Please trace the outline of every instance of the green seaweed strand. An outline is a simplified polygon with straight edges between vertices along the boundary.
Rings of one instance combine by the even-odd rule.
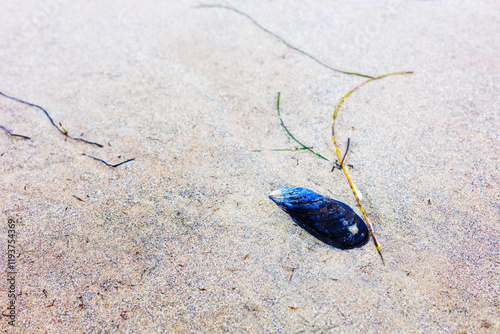
[[[290,137],[296,142],[303,147],[301,148],[309,151],[319,157],[327,161],[331,161],[330,160],[326,158],[318,153],[317,153],[309,147],[306,146],[295,138],[290,132],[285,125],[281,117],[280,112],[280,92],[278,92],[277,105],[277,110],[278,116],[280,120],[282,126]]]

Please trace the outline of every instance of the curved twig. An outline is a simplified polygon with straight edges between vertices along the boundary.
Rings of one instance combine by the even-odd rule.
[[[349,137],[347,143],[347,147],[346,149],[343,157],[341,162],[335,162],[335,163],[332,168],[331,172],[332,172],[336,169],[342,169],[341,165],[344,164],[345,160],[349,150],[350,146],[350,139]]]

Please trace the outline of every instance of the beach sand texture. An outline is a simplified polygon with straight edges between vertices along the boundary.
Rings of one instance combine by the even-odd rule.
[[[31,333],[128,332],[204,333],[500,333],[500,224],[499,157],[500,7],[497,1],[310,1],[226,1],[297,47],[335,68],[374,76],[397,71],[415,71],[370,82],[349,96],[339,111],[335,131],[342,153],[350,137],[349,170],[381,246],[387,265],[383,266],[372,242],[347,252],[325,245],[299,227],[267,197],[271,191],[287,186],[305,187],[345,203],[361,214],[343,173],[306,150],[272,151],[300,147],[283,130],[276,112],[276,95],[281,92],[281,116],[293,136],[334,162],[336,158],[331,138],[332,113],[342,96],[367,78],[333,72],[280,42],[241,15],[223,8],[196,8],[202,1],[45,1],[23,0],[0,3],[0,92],[43,106],[70,135],[103,144],[102,148],[64,138],[40,110],[0,96],[0,124],[13,132],[29,136],[31,140],[12,137],[0,128],[1,215],[0,246],[7,250],[8,218],[17,219],[16,327],[9,326],[7,317],[0,319],[1,332]],[[9,302],[5,272],[0,281],[0,304],[4,313]],[[136,158],[114,169],[81,154],[91,155],[113,164]]]

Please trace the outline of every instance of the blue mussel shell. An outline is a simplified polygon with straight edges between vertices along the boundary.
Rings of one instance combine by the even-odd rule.
[[[296,187],[288,187],[272,192],[269,196],[278,206],[291,216],[296,223],[320,240],[332,246],[342,249],[348,249],[363,246],[369,239],[369,233],[367,227],[364,222],[350,207],[343,203],[320,195],[308,189]]]

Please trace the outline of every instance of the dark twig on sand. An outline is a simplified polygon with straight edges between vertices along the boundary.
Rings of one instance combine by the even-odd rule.
[[[267,33],[271,35],[277,39],[289,48],[294,50],[309,58],[319,64],[330,70],[340,73],[368,78],[372,78],[374,77],[369,75],[353,72],[345,71],[331,67],[330,65],[326,64],[310,54],[294,46],[278,35],[259,24],[257,21],[247,14],[235,8],[228,6],[216,4],[217,5],[201,5],[197,8],[221,8],[229,10],[241,15],[247,18],[254,24],[262,30]]]
[[[5,94],[6,93],[0,92],[0,96],[1,95],[7,98],[27,105],[33,107],[37,108],[43,111],[44,113],[50,121],[53,126],[62,134],[67,138],[72,139],[70,140],[80,141],[88,144],[93,145],[100,147],[104,146],[98,143],[89,141],[82,138],[78,138],[70,136],[64,127],[63,130],[57,126],[54,122],[52,118],[46,110],[40,106],[29,102],[24,101],[19,99]]]
[[[18,137],[23,138],[29,140],[32,138],[22,135],[13,133],[3,126],[0,125],[0,128],[6,131],[10,136],[14,137]]]
[[[93,159],[101,162],[110,167],[116,168],[117,167],[124,164],[129,162],[135,160],[135,158],[129,159],[120,163],[114,165],[110,164],[107,162],[101,159],[88,155],[84,153],[81,155],[89,157]]]

